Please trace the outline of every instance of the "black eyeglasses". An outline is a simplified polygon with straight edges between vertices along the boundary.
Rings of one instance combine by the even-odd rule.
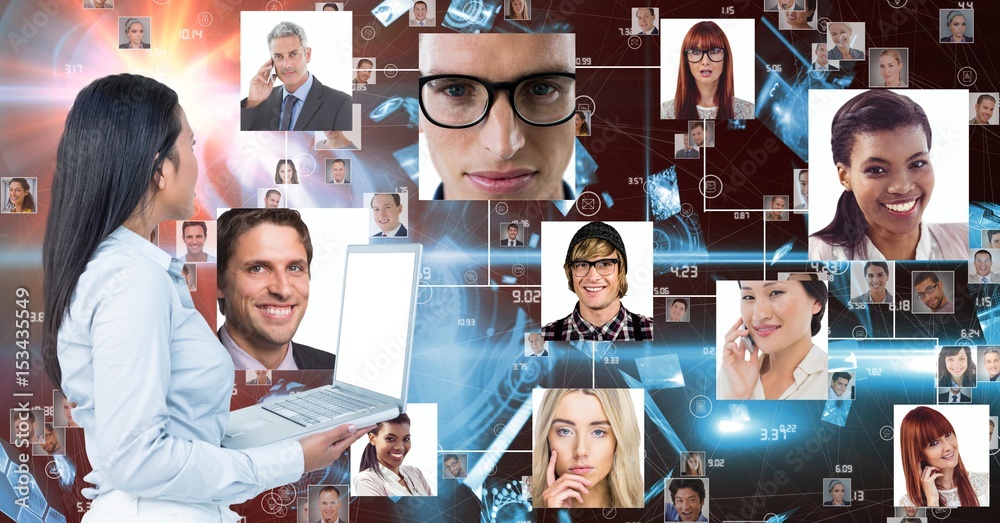
[[[460,129],[474,126],[485,119],[494,105],[496,90],[507,91],[512,108],[519,119],[531,125],[543,127],[558,125],[564,123],[573,117],[576,102],[575,89],[575,74],[562,72],[532,74],[510,82],[487,82],[474,76],[450,74],[424,76],[419,79],[419,103],[424,116],[434,125],[451,129]]]
[[[611,275],[615,270],[615,268],[619,261],[618,259],[603,259],[594,261],[574,260],[570,264],[574,277],[584,277],[588,275],[591,267],[595,267],[599,275],[606,276]]]
[[[693,48],[685,50],[685,55],[688,61],[692,63],[700,62],[705,54],[707,53],[710,61],[715,62],[720,62],[724,60],[726,52],[726,50],[722,48],[714,48],[708,49]]]
[[[939,282],[927,286],[923,292],[917,292],[918,299],[923,300],[925,296],[933,292],[939,284]]]

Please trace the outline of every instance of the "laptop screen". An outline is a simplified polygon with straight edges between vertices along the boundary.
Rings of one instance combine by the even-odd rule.
[[[411,330],[411,304],[415,274],[416,252],[352,252],[349,248],[347,261],[341,324],[336,365],[336,381],[358,386],[397,399],[402,397],[405,366],[405,357]]]

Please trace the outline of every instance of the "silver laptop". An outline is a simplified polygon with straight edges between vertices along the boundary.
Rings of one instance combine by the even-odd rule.
[[[256,405],[232,412],[221,446],[232,449],[246,449],[329,429],[345,423],[352,423],[360,427],[395,418],[405,411],[422,245],[408,244],[352,245],[347,247],[347,254],[334,380],[332,384],[294,395],[276,402]]]

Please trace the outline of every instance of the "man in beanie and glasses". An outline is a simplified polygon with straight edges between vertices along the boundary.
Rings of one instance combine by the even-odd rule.
[[[569,288],[580,298],[572,313],[566,317],[546,325],[543,329],[544,339],[549,341],[590,340],[597,341],[652,340],[653,323],[650,318],[627,310],[620,301],[627,291],[627,256],[623,240],[614,228],[602,222],[591,222],[579,229],[569,244],[564,265]]]

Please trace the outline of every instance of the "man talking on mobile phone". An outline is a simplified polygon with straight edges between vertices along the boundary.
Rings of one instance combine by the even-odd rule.
[[[268,33],[267,40],[271,56],[259,69],[251,81],[248,97],[241,101],[241,130],[350,131],[352,126],[352,107],[351,96],[323,85],[315,76],[308,72],[308,64],[311,59],[311,52],[304,29],[295,23],[284,21],[278,24]],[[274,87],[275,75],[284,85]]]

